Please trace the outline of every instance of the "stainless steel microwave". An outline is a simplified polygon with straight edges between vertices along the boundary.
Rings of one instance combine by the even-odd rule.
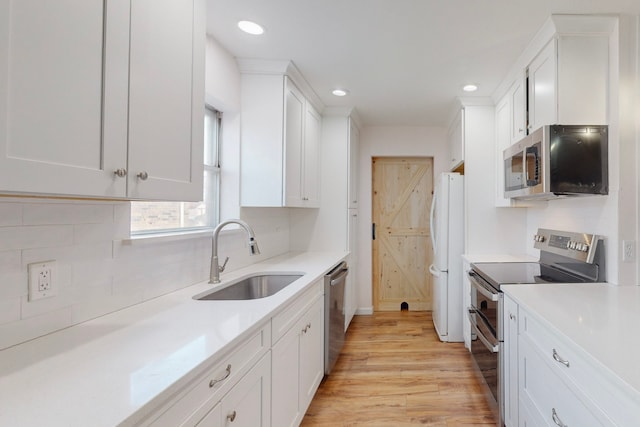
[[[521,140],[504,150],[504,177],[505,197],[527,199],[551,199],[559,196],[582,195],[608,195],[608,127],[604,125],[595,126],[579,125],[548,125],[538,129]]]

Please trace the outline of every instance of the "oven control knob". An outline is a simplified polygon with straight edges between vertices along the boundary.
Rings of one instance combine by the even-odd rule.
[[[589,245],[587,244],[582,244],[582,251],[584,252],[588,252],[589,250]]]
[[[577,242],[573,241],[570,241],[569,244],[569,248],[575,250],[577,247]]]
[[[544,235],[536,235],[538,234],[534,235],[534,241],[537,242],[544,242],[545,240],[545,239]]]

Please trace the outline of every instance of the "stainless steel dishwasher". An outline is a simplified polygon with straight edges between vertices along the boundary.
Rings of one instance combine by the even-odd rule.
[[[345,309],[344,305],[345,297],[345,284],[348,273],[348,268],[347,263],[343,261],[327,273],[324,278],[325,294],[325,375],[329,374],[333,368],[344,344],[345,336]]]

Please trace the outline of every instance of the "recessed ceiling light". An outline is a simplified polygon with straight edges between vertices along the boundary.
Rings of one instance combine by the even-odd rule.
[[[473,84],[468,84],[464,86],[463,85],[463,90],[467,92],[473,92],[477,90],[478,89],[477,85]]]
[[[334,89],[332,92],[333,95],[340,97],[346,96],[349,92],[348,90],[340,89]]]
[[[264,33],[264,28],[255,22],[243,20],[238,22],[238,27],[243,31],[249,34],[256,35],[260,35]]]

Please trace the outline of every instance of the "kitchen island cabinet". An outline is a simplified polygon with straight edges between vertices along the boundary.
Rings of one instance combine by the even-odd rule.
[[[517,389],[507,387],[509,402],[518,402],[518,426],[558,425],[579,426],[635,426],[640,416],[640,372],[637,368],[638,345],[628,339],[640,319],[640,288],[636,286],[619,286],[606,284],[533,284],[529,285],[506,285],[502,288],[505,293],[505,307],[517,307],[517,337],[510,333],[504,335],[504,346],[511,350],[505,353],[505,364],[513,366],[513,358],[517,358],[517,381],[513,376],[515,372],[508,372],[507,384],[518,383]]]
[[[283,254],[239,270],[223,274],[220,287],[251,274],[290,271],[301,272],[305,275],[271,297],[244,301],[197,301],[193,296],[209,291],[213,286],[204,282],[4,350],[0,351],[0,425],[28,427],[52,426],[79,427],[90,425],[97,427],[160,425],[195,425],[203,420],[225,419],[235,410],[239,421],[241,408],[256,408],[246,420],[252,425],[271,425],[272,320],[295,303],[334,266],[349,255],[344,251]],[[261,424],[252,424],[257,418]],[[34,399],[41,403],[33,406]]]
[[[184,2],[144,0],[140,1],[120,0],[110,1],[107,8],[102,1],[70,2],[49,2],[45,1],[13,2],[2,0],[0,4],[0,95],[0,192],[15,194],[61,195],[79,197],[178,200],[201,200],[203,147],[205,8],[204,0],[193,0]]]

